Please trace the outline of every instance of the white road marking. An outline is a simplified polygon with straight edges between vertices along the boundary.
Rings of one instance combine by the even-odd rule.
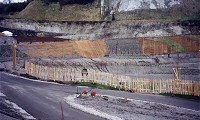
[[[5,103],[11,106],[12,106],[12,108],[19,112],[22,117],[28,120],[36,120],[36,118],[35,118],[24,110],[16,104],[8,100],[5,100]],[[6,97],[6,95],[0,92],[0,97],[3,97],[1,96]]]
[[[53,84],[63,86],[63,84],[56,83],[44,81],[31,79],[29,78],[24,77],[16,75],[10,73],[2,72],[3,73],[10,76],[19,78],[31,81],[43,83]]]
[[[0,97],[6,97],[6,95],[0,92]]]

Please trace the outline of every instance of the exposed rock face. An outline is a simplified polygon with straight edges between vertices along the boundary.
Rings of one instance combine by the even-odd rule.
[[[112,8],[112,7],[116,10],[120,12],[121,11],[130,11],[138,9],[156,9],[167,8],[171,7],[175,5],[180,5],[180,1],[182,0],[111,0],[110,3],[110,8]]]
[[[37,22],[39,21],[34,21],[18,19],[5,19],[0,22],[0,25],[9,28],[32,30],[38,32],[44,32],[57,33],[62,34],[61,36],[62,38],[73,39],[100,39],[105,38],[112,39],[119,38],[117,39],[124,38],[145,37],[151,37],[166,36],[175,35],[196,34],[200,34],[200,21],[184,21],[180,22],[156,21],[138,21],[132,22],[128,21],[108,22],[55,22],[43,21]]]
[[[103,16],[108,14],[109,13],[114,10],[116,12],[127,12],[136,10],[140,10],[144,9],[148,10],[153,9],[165,9],[170,8],[174,6],[176,6],[177,7],[182,5],[181,2],[181,0],[102,0],[101,3],[102,13],[101,13]]]
[[[101,12],[102,16],[106,17],[112,12],[110,11],[114,11],[116,16],[115,15],[116,20],[141,20],[146,19],[150,20],[159,19],[171,19],[175,20],[182,19],[199,19],[200,7],[199,9],[200,3],[200,1],[198,0],[102,0],[101,5],[102,7]]]

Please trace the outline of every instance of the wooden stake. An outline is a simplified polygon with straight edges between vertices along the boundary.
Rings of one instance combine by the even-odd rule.
[[[13,46],[13,70],[16,70],[16,51],[17,45],[15,43]]]
[[[61,120],[64,120],[64,116],[63,109],[62,102],[60,102],[61,110],[62,117]]]

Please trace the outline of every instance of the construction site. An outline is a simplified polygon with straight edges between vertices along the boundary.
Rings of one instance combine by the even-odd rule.
[[[2,54],[3,58],[2,61],[9,59],[13,60],[14,67],[12,66],[15,70],[24,71],[25,73],[40,79],[47,80],[60,81],[64,83],[71,82],[94,82],[114,87],[119,89],[138,92],[151,93],[171,93],[186,94],[199,96],[200,90],[199,74],[200,74],[199,64],[200,50],[199,35],[188,35],[184,36],[176,36],[154,37],[141,37],[129,39],[110,39],[88,40],[68,40],[60,39],[60,41],[54,38],[32,37],[35,39],[30,39],[26,41],[23,41],[24,37],[14,37],[16,41],[14,45],[9,45],[8,41],[1,42],[1,46],[11,50],[6,55],[6,52]],[[7,66],[5,61],[4,65],[5,70]],[[15,58],[10,58],[13,53]],[[12,40],[11,44],[13,44]]]
[[[172,95],[191,96],[199,100],[200,92],[200,21],[198,20],[199,10],[195,3],[188,7],[184,0],[174,0],[166,2],[165,0],[158,1],[148,0],[146,2],[138,1],[133,4],[131,0],[124,2],[120,0],[110,0],[70,1],[65,1],[66,3],[53,2],[38,0],[33,0],[21,11],[15,13],[9,18],[0,18],[0,70],[9,73],[40,81],[45,81],[67,85],[77,85],[77,92],[80,84],[101,85],[115,91],[109,92],[121,91],[125,92],[124,97],[115,97],[107,95],[88,96],[81,92],[79,96],[70,95],[64,99],[69,105],[75,108],[87,112],[91,109],[84,110],[75,104],[83,105],[90,108],[94,108],[100,111],[109,111],[103,118],[117,120],[122,118],[127,120],[142,119],[148,118],[149,120],[160,119],[199,119],[199,108],[195,109],[193,113],[190,109],[184,109],[154,102],[147,102],[131,99],[133,94],[152,95]],[[189,10],[185,12],[182,6],[186,7]],[[32,12],[36,12],[36,17],[33,17]],[[111,114],[115,116],[110,118],[107,114]],[[197,16],[190,20],[191,16]],[[181,114],[187,117],[182,118]],[[34,9],[36,5],[39,9]],[[173,109],[176,112],[172,113]]]

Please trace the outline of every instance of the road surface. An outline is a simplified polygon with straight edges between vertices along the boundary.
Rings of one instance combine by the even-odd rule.
[[[20,107],[35,118],[37,119],[46,120],[58,120],[62,118],[61,109],[60,103],[62,103],[64,114],[64,119],[67,120],[101,120],[102,118],[80,111],[71,107],[67,104],[64,101],[64,97],[76,93],[76,87],[74,86],[60,84],[44,82],[34,80],[30,80],[20,77],[15,76],[0,72],[0,92],[7,96],[8,99]],[[200,102],[197,100],[186,100],[178,98],[162,96],[158,95],[141,94],[137,93],[132,93],[120,91],[104,90],[96,89],[97,93],[102,94],[122,97],[126,97],[139,100],[148,101],[166,104],[175,106],[182,107],[189,109],[196,110],[200,111]]]
[[[68,96],[68,95],[76,93],[76,87],[67,85],[63,85],[47,83],[42,82],[32,81],[12,76],[2,73],[0,73],[0,78],[1,76],[0,83],[0,91],[8,97],[10,101],[14,102],[16,104],[34,117],[34,118],[44,120],[61,120],[62,116],[61,111],[60,101],[63,105],[64,116],[65,120],[101,120],[103,119],[83,112],[75,109],[71,107],[63,101],[64,97]]]

